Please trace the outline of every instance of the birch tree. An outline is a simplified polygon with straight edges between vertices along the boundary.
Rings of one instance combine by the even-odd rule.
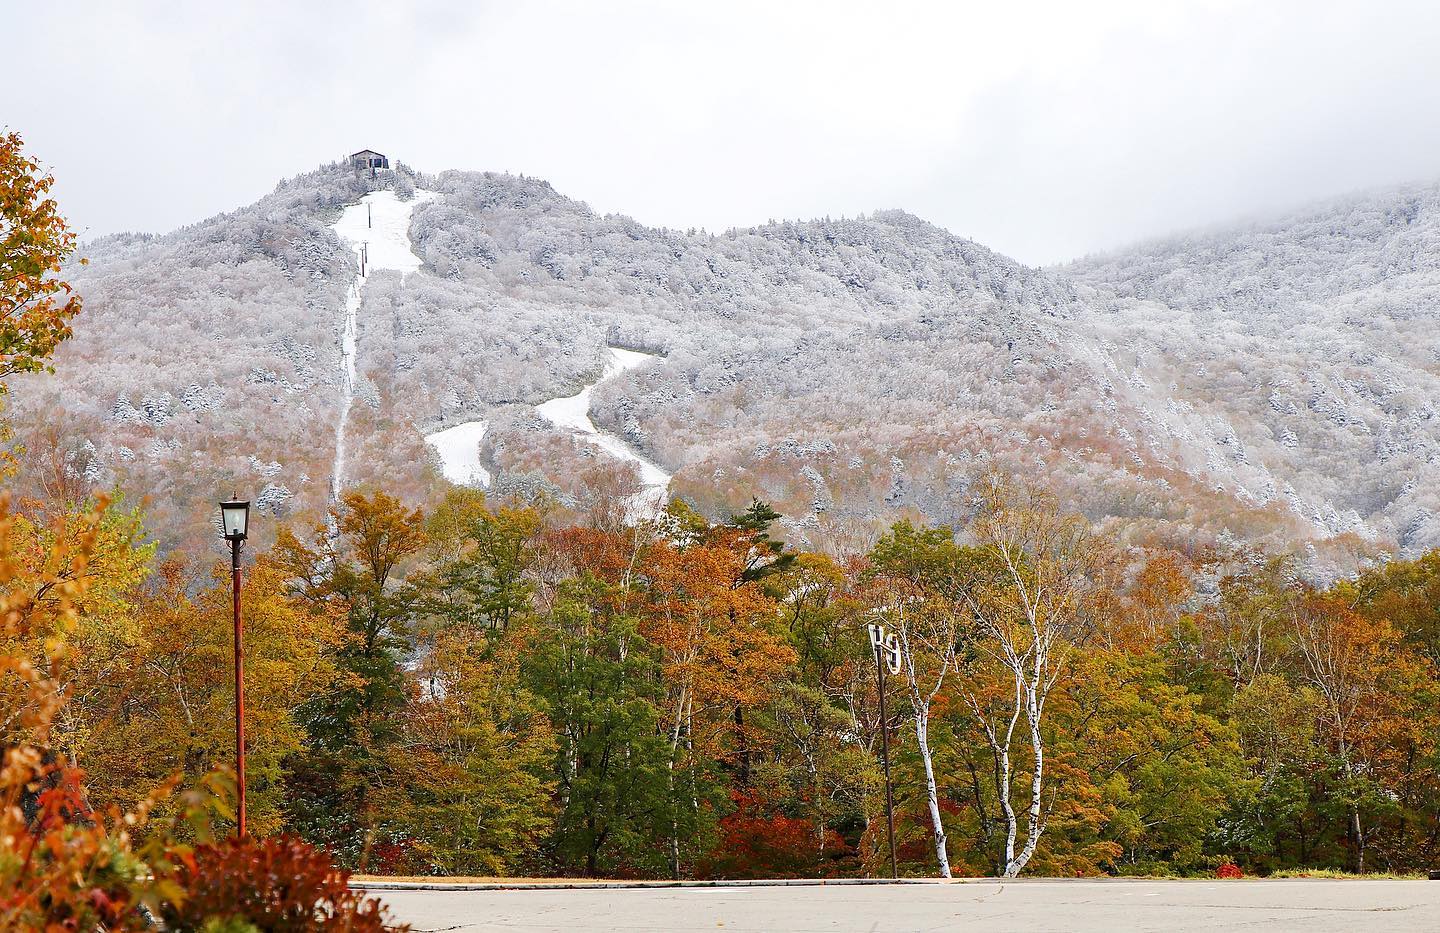
[[[957,592],[977,629],[976,661],[999,676],[962,679],[960,689],[994,758],[994,786],[1002,813],[1005,836],[999,860],[1005,877],[1016,877],[1032,859],[1046,827],[1045,786],[1045,714],[1047,700],[1068,669],[1074,653],[1083,648],[1109,598],[1106,549],[1081,517],[1062,514],[1053,499],[1036,491],[1009,485],[992,478],[983,485],[977,516],[967,529],[975,547],[972,571]],[[1022,809],[1015,807],[1016,781],[1025,764],[1029,764],[1029,788],[1022,791]],[[1015,743],[1028,739],[1028,761],[1016,759]]]
[[[925,775],[927,803],[940,875],[952,877],[930,736],[931,717],[948,677],[960,666],[956,648],[963,643],[969,623],[962,608],[944,595],[952,590],[966,556],[955,543],[950,529],[916,529],[907,522],[900,522],[876,546],[870,557],[881,574],[877,594],[883,619],[897,637],[901,655],[901,667],[911,706],[913,725]]]
[[[902,672],[909,692],[914,728],[925,774],[927,802],[940,874],[946,878],[952,877],[940,804],[930,739],[930,726],[932,710],[948,676],[956,666],[956,615],[941,603],[931,601],[913,605],[900,605],[889,616],[900,645]]]

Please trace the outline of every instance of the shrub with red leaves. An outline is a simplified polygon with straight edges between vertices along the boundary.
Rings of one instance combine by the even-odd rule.
[[[1240,879],[1245,877],[1243,870],[1233,863],[1228,861],[1223,863],[1216,869],[1215,876],[1219,879]]]
[[[766,803],[755,796],[731,792],[736,809],[720,821],[721,839],[715,852],[698,867],[701,877],[741,879],[774,878],[828,877],[837,875],[855,853],[834,830],[825,829],[823,851],[814,824],[810,821],[771,811]]]
[[[178,857],[174,866],[159,879],[162,891],[172,881],[176,894],[161,908],[161,918],[170,931],[200,931],[209,923],[242,921],[271,933],[309,933],[313,931],[360,933],[409,930],[404,925],[390,925],[380,902],[360,896],[347,887],[348,873],[335,867],[326,854],[293,837],[281,836],[261,840],[249,837],[202,845]]]

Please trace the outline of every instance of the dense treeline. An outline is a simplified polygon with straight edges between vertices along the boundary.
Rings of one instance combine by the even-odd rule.
[[[584,517],[457,488],[426,513],[377,490],[349,492],[326,524],[282,529],[276,546],[249,559],[246,583],[251,823],[259,833],[297,832],[362,872],[421,874],[566,874],[656,877],[843,876],[884,870],[884,826],[875,663],[864,626],[879,620],[898,636],[903,670],[888,681],[901,870],[915,874],[1206,874],[1229,862],[1252,874],[1302,868],[1406,871],[1440,858],[1440,743],[1432,711],[1440,689],[1440,554],[1389,564],[1323,591],[1307,584],[1285,558],[1239,553],[1202,559],[1119,549],[1045,495],[990,478],[972,487],[968,522],[954,529],[897,524],[866,554],[847,559],[790,551],[770,536],[778,516],[762,502],[723,522],[707,521],[678,501],[654,523],[626,524],[622,506],[602,495]],[[174,771],[194,781],[230,756],[228,580],[209,560],[173,555],[159,564],[137,543],[136,517],[111,510],[80,616],[82,656],[57,744],[87,772],[93,803],[131,805]],[[39,549],[57,518],[43,509],[21,525]]]

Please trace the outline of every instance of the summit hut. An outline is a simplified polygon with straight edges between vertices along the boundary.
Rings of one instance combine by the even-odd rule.
[[[356,175],[367,173],[374,179],[378,170],[390,168],[388,159],[384,154],[371,150],[365,149],[352,154],[349,158]]]

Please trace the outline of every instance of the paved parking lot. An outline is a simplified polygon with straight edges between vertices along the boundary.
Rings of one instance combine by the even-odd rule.
[[[476,891],[377,891],[397,918],[413,924],[417,931],[515,930],[520,931],[689,931],[829,933],[836,931],[1054,931],[1301,930],[1311,933],[1327,931],[1440,931],[1440,882],[1306,880],[1274,881],[1035,881],[877,886],[750,887]]]

